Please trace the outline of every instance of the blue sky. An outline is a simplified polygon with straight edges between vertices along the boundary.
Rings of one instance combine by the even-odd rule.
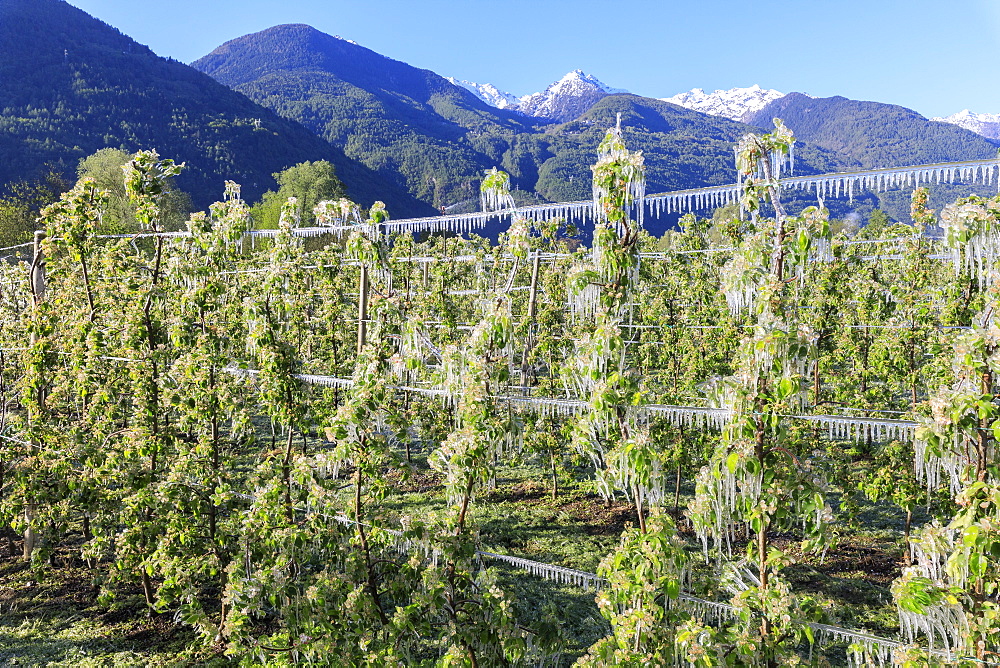
[[[572,69],[582,69],[612,86],[653,97],[665,97],[697,87],[712,90],[757,84],[785,92],[800,91],[815,96],[838,96],[902,104],[930,117],[951,114],[967,107],[977,112],[1000,113],[1000,89],[997,62],[1000,51],[1000,0],[320,0],[173,0],[169,2],[134,0],[68,0],[74,5],[114,26],[164,56],[190,63],[227,40],[283,23],[307,23],[324,32],[351,39],[386,56],[448,76],[494,84],[517,95],[537,92]]]

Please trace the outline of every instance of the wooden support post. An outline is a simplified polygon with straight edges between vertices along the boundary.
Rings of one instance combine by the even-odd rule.
[[[534,322],[537,311],[537,294],[540,260],[540,251],[536,251],[532,261],[532,272],[529,290],[529,299],[527,312],[528,328],[528,334],[522,354],[521,371],[521,383],[524,387],[528,385],[528,357],[529,351],[533,349],[535,345],[535,326]]]
[[[37,309],[44,298],[45,292],[45,263],[41,245],[44,238],[44,231],[35,231],[33,243],[33,258],[29,278],[33,296],[33,309]],[[30,561],[37,539],[33,526],[37,513],[37,505],[28,498],[24,511],[26,525],[23,538],[23,557],[24,561]],[[30,336],[30,343],[33,348],[37,340],[37,335],[33,330]],[[44,399],[43,390],[39,388],[38,405],[42,406]],[[41,445],[35,442],[35,448]]]
[[[359,285],[358,320],[358,333],[357,354],[361,354],[366,342],[367,332],[368,311],[369,279],[368,266],[362,263]]]
[[[540,252],[536,251],[533,258],[532,269],[532,273],[530,286],[528,310],[527,316],[530,321],[534,320],[536,313],[536,307],[538,280],[539,276],[540,256]]]
[[[45,262],[41,245],[45,235],[44,231],[39,230],[34,232],[33,249],[33,261],[31,266],[30,281],[34,299],[34,305],[37,306],[44,297],[45,289]]]

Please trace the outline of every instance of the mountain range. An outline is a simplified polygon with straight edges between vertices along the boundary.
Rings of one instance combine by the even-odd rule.
[[[468,81],[458,81],[448,76],[448,81],[469,90],[486,103],[498,108],[516,111],[524,115],[563,122],[575,119],[585,112],[598,100],[608,95],[619,94],[628,94],[627,90],[611,88],[596,78],[579,70],[574,70],[549,86],[544,91],[523,96],[518,98],[511,94],[500,90],[492,84],[479,84]]]
[[[931,120],[953,124],[976,133],[989,139],[1000,140],[1000,114],[976,114],[967,109],[945,117],[936,117]]]
[[[571,72],[543,92],[516,100],[470,84],[458,85],[432,72],[386,58],[370,50],[303,25],[283,25],[232,40],[191,65],[339,146],[355,159],[432,205],[456,212],[478,205],[478,183],[484,170],[496,165],[509,172],[521,200],[578,200],[590,197],[590,167],[602,136],[620,112],[629,145],[645,152],[650,192],[726,183],[732,180],[732,145],[750,126],[655,99],[617,92],[582,72]],[[803,143],[797,163],[804,174],[854,166],[854,160]],[[486,101],[490,95],[506,108],[494,107]]]
[[[448,78],[450,82],[468,89],[486,103],[498,108],[514,110],[526,115],[566,121],[580,113],[553,113],[553,109],[581,107],[589,100],[611,94],[628,93],[626,90],[613,88],[580,70],[575,70],[551,85],[545,91],[519,97],[501,90],[492,84],[482,84]],[[784,97],[785,93],[754,84],[748,87],[714,91],[710,93],[698,88],[672,96],[658,99],[690,109],[743,122],[757,122],[760,118],[755,115],[770,103]],[[992,140],[1000,140],[1000,114],[976,114],[967,109],[945,117],[934,117],[929,120],[958,126]]]
[[[662,100],[712,115],[721,116],[746,123],[751,115],[759,111],[772,101],[782,98],[785,94],[773,89],[764,89],[755,84],[750,87],[716,91],[709,93],[697,88]]]
[[[727,183],[733,179],[732,146],[744,132],[765,130],[776,115],[797,132],[796,174],[995,156],[998,142],[958,125],[929,120],[902,106],[782,93],[757,86],[709,93],[699,90],[663,99],[638,96],[609,86],[577,69],[539,93],[516,97],[491,85],[451,80],[301,24],[282,25],[231,40],[189,66],[160,57],[109,26],[60,0],[0,0],[0,185],[49,165],[70,174],[79,158],[107,145],[128,150],[155,147],[164,155],[189,163],[180,183],[200,207],[219,196],[225,178],[241,181],[250,200],[273,186],[272,173],[303,160],[331,160],[352,196],[363,204],[382,198],[396,217],[475,208],[483,171],[496,166],[510,172],[516,198],[523,202],[586,199],[590,193],[590,167],[603,132],[621,116],[627,144],[645,153],[649,193]],[[874,197],[861,198],[861,208],[881,205]]]
[[[150,148],[187,165],[177,181],[199,209],[222,197],[225,179],[241,182],[245,197],[253,201],[275,185],[271,174],[305,160],[327,160],[334,164],[352,196],[365,203],[383,197],[399,210],[424,213],[430,208],[344,154],[343,150],[186,65],[160,56],[109,26],[61,0],[0,0],[0,185],[53,169],[73,177],[79,159],[108,146],[132,152]]]
[[[602,133],[620,111],[630,145],[645,152],[650,192],[726,183],[732,179],[732,144],[744,133],[770,127],[772,118],[781,116],[799,137],[797,171],[802,174],[995,156],[996,143],[959,126],[933,121],[900,106],[841,98],[813,98],[800,93],[785,94],[757,86],[710,93],[699,90],[664,99],[645,98],[614,88],[577,69],[538,93],[517,97],[493,85],[450,79],[388,58],[305,25],[285,25],[232,40],[191,65],[280,114],[305,125],[358,160],[421,199],[452,212],[475,206],[475,186],[483,170],[496,165],[508,171],[523,200],[585,199],[589,194],[589,168]],[[893,205],[895,215],[906,216],[905,207]]]
[[[478,197],[478,180],[483,171],[500,162],[513,137],[536,134],[536,122],[517,113],[492,107],[471,92],[434,73],[392,60],[354,43],[322,33],[309,26],[296,24],[279,26],[227,42],[191,65],[258,103],[302,125],[389,180],[437,208]]]

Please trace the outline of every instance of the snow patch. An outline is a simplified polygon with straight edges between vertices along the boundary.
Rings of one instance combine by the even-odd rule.
[[[774,89],[764,89],[755,84],[749,87],[724,90],[717,90],[712,93],[706,93],[703,89],[697,88],[661,100],[708,114],[725,117],[737,121],[742,121],[771,102],[786,95]]]
[[[544,91],[523,96],[519,98],[490,84],[483,84],[447,77],[452,84],[463,87],[472,92],[483,101],[497,108],[514,110],[526,115],[563,121],[570,120],[583,113],[595,102],[606,95],[628,93],[628,91],[608,86],[595,77],[580,70],[574,70],[549,86]]]
[[[465,80],[458,80],[453,77],[445,77],[449,82],[455,85],[466,89],[473,93],[480,99],[491,106],[501,109],[505,109],[516,108],[519,102],[518,98],[512,94],[501,90],[492,84],[487,83],[483,84]]]
[[[598,100],[606,95],[628,93],[626,90],[609,87],[598,79],[578,69],[568,73],[559,80],[547,87],[545,91],[520,97],[518,108],[522,113],[531,116],[549,118],[562,121],[570,120],[583,113]]]
[[[990,139],[1000,139],[1000,114],[978,114],[966,109],[946,117],[935,117],[930,120],[953,124],[976,133]]]

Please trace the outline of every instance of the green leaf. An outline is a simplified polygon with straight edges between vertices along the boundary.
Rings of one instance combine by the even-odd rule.
[[[726,460],[726,465],[728,470],[730,474],[735,474],[740,461],[739,453],[735,452],[731,452],[728,456]]]

